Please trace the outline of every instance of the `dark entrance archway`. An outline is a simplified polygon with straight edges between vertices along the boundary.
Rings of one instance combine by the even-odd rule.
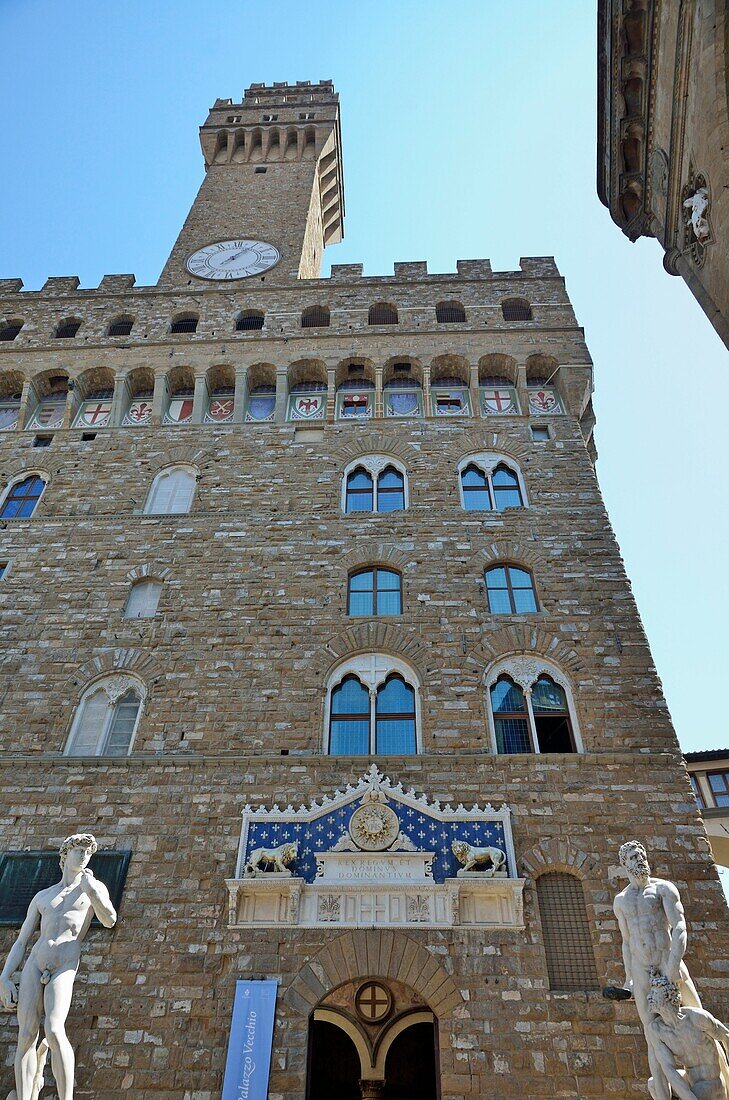
[[[435,1025],[431,1023],[419,1023],[407,1028],[399,1034],[388,1051],[385,1066],[385,1086],[382,1100],[439,1100]]]
[[[361,1094],[359,1082],[361,1077],[360,1058],[352,1039],[340,1027],[324,1021],[312,1020],[310,1024],[307,1093],[307,1100],[360,1100]]]

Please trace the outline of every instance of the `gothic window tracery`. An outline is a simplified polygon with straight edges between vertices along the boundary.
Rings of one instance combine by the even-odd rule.
[[[73,719],[65,751],[66,756],[125,756],[130,752],[140,715],[144,694],[143,686],[134,678],[127,675],[114,675],[106,678],[91,685],[82,696]]]
[[[331,676],[328,685],[325,751],[332,755],[416,754],[419,750],[419,717],[420,707],[417,677],[403,661],[380,654],[363,654],[349,660]]]
[[[467,511],[502,511],[512,508],[521,508],[526,506],[526,496],[520,470],[513,461],[495,454],[481,454],[463,459],[459,465],[459,482],[462,506]]]
[[[522,753],[570,753],[583,751],[570,687],[566,679],[554,665],[538,658],[512,657],[498,663],[486,679],[489,699],[488,713],[493,752],[499,754]]]
[[[0,505],[0,519],[20,518],[31,518],[46,486],[46,477],[41,474],[33,473],[11,482],[7,489]]]
[[[405,470],[398,461],[387,456],[374,455],[363,457],[350,464],[345,471],[343,482],[343,492],[342,509],[347,514],[358,512],[376,512],[380,513],[405,510],[408,506],[408,486]]]

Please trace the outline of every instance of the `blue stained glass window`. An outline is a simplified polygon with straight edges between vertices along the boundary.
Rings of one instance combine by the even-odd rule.
[[[416,750],[415,717],[415,691],[399,675],[392,675],[378,691],[376,703],[376,753],[381,754],[414,754]]]
[[[501,677],[491,689],[491,703],[496,736],[497,750],[498,754],[532,752],[526,703],[522,689],[507,677]]]
[[[398,470],[388,465],[378,477],[378,512],[387,512],[399,510],[404,510],[405,505],[404,490],[404,477]]]
[[[346,677],[331,693],[330,724],[330,753],[336,755],[365,755],[369,754],[370,728],[370,707],[369,692],[353,674]]]
[[[499,464],[493,472],[492,477],[496,508],[500,511],[512,507],[521,507],[523,502],[516,474],[504,464]]]
[[[35,474],[30,476],[12,486],[4,501],[0,510],[0,518],[28,518],[32,515],[45,487],[45,483],[43,479]]]
[[[373,481],[371,474],[366,470],[360,467],[349,474],[347,480],[345,509],[347,513],[372,511],[374,498]]]
[[[466,510],[491,510],[492,506],[491,495],[486,475],[476,465],[469,465],[461,472],[464,506]]]

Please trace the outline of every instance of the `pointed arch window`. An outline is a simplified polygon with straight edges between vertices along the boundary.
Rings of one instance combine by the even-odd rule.
[[[496,752],[500,754],[519,753],[572,753],[581,750],[573,709],[567,691],[548,671],[530,672],[526,679],[509,671],[509,662],[505,662],[505,668],[498,675],[489,688],[490,710]]]
[[[538,611],[533,576],[529,571],[519,567],[507,565],[499,565],[486,570],[485,577],[489,609],[492,614],[520,614]]]
[[[162,471],[156,475],[150,490],[144,509],[144,514],[181,514],[189,512],[194,493],[196,481],[196,474],[188,467],[172,467]]]
[[[348,615],[356,616],[400,615],[402,610],[402,582],[400,574],[392,570],[377,568],[365,568],[350,575],[348,587]]]
[[[32,516],[46,486],[44,478],[36,474],[32,474],[12,484],[7,491],[0,507],[0,519],[21,518],[28,518]]]
[[[363,654],[350,660],[331,682],[327,709],[328,715],[326,751],[333,755],[414,754],[418,752],[419,703],[417,681],[404,662],[378,654]]]
[[[460,483],[462,504],[465,510],[489,511],[490,510],[503,511],[510,508],[520,508],[526,506],[522,483],[518,470],[498,456],[484,455],[464,460],[460,466]]]
[[[372,456],[360,461],[346,472],[343,507],[344,513],[365,512],[376,512],[380,513],[404,510],[407,506],[407,485],[404,471],[391,462]]]
[[[94,685],[83,694],[75,715],[65,751],[66,756],[125,756],[130,752],[139,719],[143,697],[141,686],[128,677],[111,677]]]

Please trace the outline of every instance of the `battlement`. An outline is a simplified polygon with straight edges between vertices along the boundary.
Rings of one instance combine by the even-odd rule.
[[[292,84],[287,82],[275,82],[269,86],[263,83],[253,83],[244,91],[240,101],[235,101],[231,98],[217,98],[211,110],[217,110],[238,107],[246,107],[275,104],[280,105],[286,104],[299,105],[306,103],[332,101],[338,102],[338,97],[332,80],[321,80],[317,83],[306,81],[298,81]]]

